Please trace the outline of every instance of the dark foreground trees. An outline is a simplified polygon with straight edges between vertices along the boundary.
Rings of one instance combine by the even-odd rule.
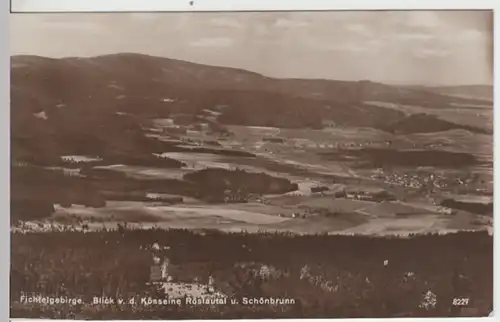
[[[232,297],[274,297],[295,299],[295,305],[276,306],[268,305],[247,306],[243,305],[178,307],[140,307],[90,306],[74,307],[71,312],[83,318],[106,319],[214,318],[343,317],[448,316],[460,314],[452,310],[453,298],[469,298],[469,307],[475,308],[477,317],[488,315],[492,308],[493,252],[493,238],[487,234],[465,232],[442,236],[438,235],[415,236],[410,238],[393,238],[350,236],[297,236],[289,234],[230,234],[213,231],[207,231],[201,234],[183,230],[122,230],[118,231],[12,234],[11,283],[11,317],[34,317],[31,312],[41,311],[45,317],[70,318],[70,310],[64,306],[42,306],[35,308],[18,303],[22,292],[44,294],[50,296],[82,297],[88,302],[93,296],[128,297],[155,294],[156,290],[147,284],[152,262],[151,252],[144,249],[154,243],[171,248],[166,253],[175,269],[171,271],[176,281],[187,281],[196,279],[201,283],[207,283],[208,275],[214,277],[216,289]]]

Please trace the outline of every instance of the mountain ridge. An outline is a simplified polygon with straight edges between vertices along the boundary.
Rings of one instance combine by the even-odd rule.
[[[335,95],[324,93],[333,90],[337,94],[341,93],[346,96],[345,91],[352,92],[349,98],[352,102],[362,92],[367,92],[368,96],[367,100],[373,100],[384,95],[383,91],[410,91],[405,94],[413,94],[420,95],[422,90],[427,87],[412,87],[391,85],[367,80],[350,81],[329,79],[281,78],[269,77],[259,73],[238,68],[208,65],[170,58],[133,53],[121,53],[87,57],[50,58],[41,56],[21,55],[11,56],[11,63],[18,64],[20,60],[34,59],[51,61],[80,63],[87,62],[102,63],[106,64],[111,63],[117,64],[121,60],[149,62],[149,64],[161,65],[165,68],[174,65],[177,70],[181,69],[197,69],[202,82],[209,82],[203,77],[211,77],[210,82],[219,83],[219,88],[230,89],[254,89],[274,91],[289,95],[299,95],[311,98],[336,99]],[[487,104],[487,101],[456,98],[427,90],[426,94],[430,101],[428,105],[435,107],[447,100],[465,104],[470,103],[478,103]],[[229,76],[240,76],[245,78],[226,80],[223,73],[237,73]],[[123,66],[119,66],[127,69],[131,66]],[[378,93],[369,95],[374,91]],[[396,101],[393,97],[390,101]],[[243,85],[230,84],[235,83]],[[219,79],[215,79],[218,75]]]
[[[407,84],[389,83],[367,79],[350,80],[346,80],[331,78],[303,77],[281,77],[269,76],[262,73],[239,67],[232,67],[228,66],[207,64],[180,59],[133,52],[123,52],[119,53],[107,54],[81,57],[75,56],[53,57],[25,54],[10,55],[10,59],[16,59],[36,58],[50,60],[82,60],[100,58],[110,58],[122,56],[137,57],[143,57],[153,59],[164,59],[179,63],[185,63],[205,67],[210,67],[231,70],[253,74],[266,78],[277,80],[290,80],[313,81],[334,81],[350,83],[362,82],[378,84],[382,84],[386,86],[395,87],[417,88],[430,90],[460,88],[484,88],[493,89],[494,85],[484,84],[477,84],[473,83],[469,84],[460,84],[456,85],[452,84],[429,85],[425,84]]]
[[[210,66],[158,57],[139,54],[116,54],[87,58],[65,58],[57,59],[26,55],[11,57],[11,127],[13,151],[35,155],[40,152],[40,147],[46,147],[44,153],[52,153],[51,160],[62,153],[76,152],[72,146],[77,142],[88,145],[84,152],[96,154],[106,151],[136,151],[149,152],[142,147],[151,144],[140,128],[154,118],[167,118],[179,113],[194,116],[200,115],[205,109],[217,109],[220,114],[214,122],[227,125],[274,126],[287,128],[305,128],[322,129],[326,121],[337,126],[370,127],[388,132],[401,132],[408,121],[407,116],[399,110],[364,104],[368,100],[394,102],[398,104],[419,104],[429,108],[455,108],[454,102],[469,103],[475,100],[443,96],[439,94],[396,87],[364,80],[355,82],[328,80],[274,79],[240,69]],[[484,129],[462,126],[424,114],[419,116],[421,126],[411,128],[411,133],[435,132],[440,130],[461,129],[485,134]],[[426,124],[433,125],[426,129]]]

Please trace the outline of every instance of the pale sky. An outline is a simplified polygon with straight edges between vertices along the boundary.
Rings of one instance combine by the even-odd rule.
[[[10,14],[11,55],[25,54],[52,57],[84,57],[125,52],[173,58],[212,65],[242,68],[273,77],[316,78],[347,80],[368,80],[397,84],[447,85],[472,84],[492,84],[493,62],[493,15],[489,11],[335,11],[330,12],[174,13],[100,13]]]

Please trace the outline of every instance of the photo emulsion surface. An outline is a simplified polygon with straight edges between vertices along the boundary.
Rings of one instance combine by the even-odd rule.
[[[11,220],[10,313],[12,318],[92,319],[181,319],[427,317],[488,316],[493,308],[493,13],[484,11],[333,11],[321,12],[99,13],[11,14]]]

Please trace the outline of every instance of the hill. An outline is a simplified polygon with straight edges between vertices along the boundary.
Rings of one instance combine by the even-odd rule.
[[[439,94],[448,96],[452,96],[460,98],[472,98],[470,99],[489,101],[491,106],[493,99],[493,94],[494,90],[493,86],[489,85],[460,85],[458,86],[446,86],[424,87],[420,87],[421,90],[423,90]]]
[[[320,129],[325,126],[358,127],[369,127],[391,133],[431,133],[457,129],[478,133],[490,133],[481,128],[461,125],[439,119],[430,112],[407,116],[400,110],[365,104],[365,101],[395,102],[399,104],[415,104],[430,109],[451,107],[455,104],[479,104],[485,101],[446,96],[420,88],[399,87],[366,81],[350,82],[333,80],[277,79],[239,69],[203,65],[176,60],[136,54],[117,54],[88,58],[72,58],[54,59],[35,56],[13,56],[11,61],[11,154],[14,160],[45,165],[57,165],[62,155],[95,155],[108,160],[149,164],[159,164],[150,153],[174,151],[175,146],[159,142],[145,133],[152,120],[182,114],[188,119],[210,122],[212,128],[224,129],[224,125],[241,125]],[[160,160],[163,167],[180,167],[179,163]],[[215,117],[206,115],[207,110],[217,113]]]
[[[381,129],[391,133],[401,134],[422,133],[434,133],[442,131],[447,131],[457,129],[457,124],[437,118],[430,117],[428,114],[422,113],[416,113],[393,123],[389,123]],[[462,124],[461,129],[471,132],[481,134],[493,134],[490,130],[485,127],[484,129],[474,127]]]
[[[26,82],[26,72],[30,73],[33,80],[40,80],[47,77],[47,73],[55,73],[50,75],[51,81],[43,86],[54,88],[56,83],[64,86],[65,97],[73,96],[77,90],[78,96],[87,98],[85,94],[97,90],[99,84],[104,84],[103,92],[110,88],[114,89],[115,93],[126,90],[128,96],[144,97],[146,91],[151,98],[156,94],[167,94],[187,87],[199,90],[230,90],[265,91],[289,96],[323,100],[332,100],[336,102],[357,102],[382,100],[402,103],[418,100],[419,105],[434,107],[452,102],[467,104],[490,103],[482,100],[460,98],[439,94],[440,91],[446,92],[447,88],[424,88],[387,85],[368,81],[347,81],[316,79],[280,79],[267,77],[256,73],[240,69],[204,65],[172,59],[136,54],[116,54],[85,58],[74,58],[52,59],[34,56],[12,56],[13,84],[19,79],[20,74],[24,74],[23,81]],[[92,85],[84,90],[80,85]],[[75,73],[80,75],[79,79],[74,79]],[[63,80],[72,80],[68,84]],[[97,80],[94,76],[101,76]],[[161,86],[168,84],[168,88]]]

